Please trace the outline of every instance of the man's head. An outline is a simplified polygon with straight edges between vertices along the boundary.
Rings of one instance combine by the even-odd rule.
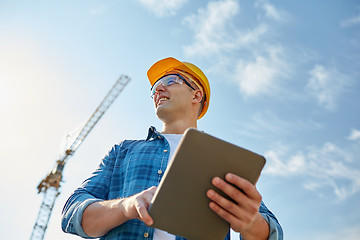
[[[174,58],[169,57],[161,60],[157,62],[151,66],[147,73],[152,89],[153,94],[157,94],[156,88],[159,84],[163,86],[167,84],[172,84],[173,80],[177,79],[176,83],[180,84],[184,83],[185,85],[189,86],[189,89],[200,92],[202,97],[199,112],[198,119],[205,115],[209,105],[210,95],[210,88],[208,80],[205,75],[198,67],[191,63],[185,62],[181,62]],[[169,80],[170,77],[174,78]]]

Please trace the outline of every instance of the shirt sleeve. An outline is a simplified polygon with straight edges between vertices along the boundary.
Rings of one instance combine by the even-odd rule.
[[[62,221],[61,225],[64,232],[74,234],[84,238],[92,238],[85,233],[83,229],[81,224],[83,213],[87,206],[95,202],[100,201],[107,200],[109,191],[110,181],[114,166],[119,146],[115,145],[108,154],[108,155],[104,157],[98,168],[94,171],[90,177],[84,181],[82,185],[77,189],[73,193],[66,202],[62,212]]]
[[[283,240],[283,231],[281,226],[274,214],[269,210],[263,202],[262,201],[259,210],[259,212],[269,224],[269,236],[268,240]],[[240,236],[240,240],[242,240],[241,234]]]

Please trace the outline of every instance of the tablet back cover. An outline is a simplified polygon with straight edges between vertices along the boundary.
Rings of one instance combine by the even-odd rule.
[[[161,229],[173,234],[182,236],[192,240],[219,240],[224,239],[229,230],[229,224],[212,211],[208,206],[210,201],[206,195],[207,190],[211,188],[222,194],[211,183],[212,178],[216,176],[224,178],[226,174],[230,172],[238,175],[246,179],[255,185],[260,175],[262,169],[265,163],[265,158],[262,156],[212,136],[194,129],[188,129],[185,132],[173,157],[170,161],[168,166],[153,198],[149,210],[149,214],[153,217],[154,223],[151,227]]]

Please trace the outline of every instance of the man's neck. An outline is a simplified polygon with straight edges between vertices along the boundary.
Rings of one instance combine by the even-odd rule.
[[[179,121],[174,121],[170,123],[164,123],[163,126],[162,133],[167,134],[183,134],[186,129],[191,128],[197,128],[197,121],[191,121],[181,120],[177,120]]]

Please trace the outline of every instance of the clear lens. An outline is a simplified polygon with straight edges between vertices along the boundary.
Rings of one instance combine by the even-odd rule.
[[[183,80],[178,77],[180,76],[174,75],[168,75],[166,76],[165,76],[160,79],[152,86],[151,91],[151,98],[152,96],[152,99],[156,92],[156,88],[161,84],[164,86],[169,86],[178,83],[178,84],[182,84],[183,82]]]

